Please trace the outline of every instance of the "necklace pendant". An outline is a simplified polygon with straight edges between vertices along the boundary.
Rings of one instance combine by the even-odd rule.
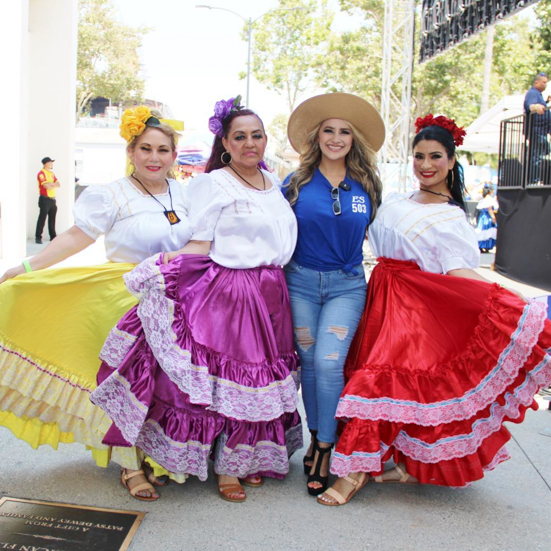
[[[171,225],[174,225],[180,222],[182,222],[181,221],[177,215],[174,210],[166,210],[164,213],[167,219]]]

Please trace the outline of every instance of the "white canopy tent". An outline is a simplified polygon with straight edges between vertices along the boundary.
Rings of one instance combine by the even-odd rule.
[[[503,98],[483,115],[478,118],[470,125],[466,129],[467,135],[463,144],[458,149],[471,152],[499,153],[500,124],[502,120],[517,116],[523,114],[523,109],[524,95],[512,95]]]

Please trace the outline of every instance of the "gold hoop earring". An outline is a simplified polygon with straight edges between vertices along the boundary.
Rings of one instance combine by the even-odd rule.
[[[227,151],[224,151],[221,155],[221,162],[226,165],[230,164],[232,160],[231,154]],[[227,160],[228,158],[229,156],[229,160]],[[227,157],[224,156],[228,155],[227,156]]]
[[[453,189],[454,183],[454,174],[453,169],[448,172],[451,174],[451,182],[449,176],[448,178],[448,186],[450,190]]]

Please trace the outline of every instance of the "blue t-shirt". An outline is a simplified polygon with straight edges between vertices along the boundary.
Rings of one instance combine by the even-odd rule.
[[[530,105],[536,104],[540,104],[547,107],[546,103],[541,92],[535,88],[531,87],[525,96],[524,105],[524,109],[525,113],[530,114]],[[534,125],[540,128],[545,127],[547,131],[551,129],[551,115],[549,111],[545,111],[543,115],[536,114],[532,115],[534,118]]]
[[[298,223],[298,239],[293,259],[300,265],[313,270],[325,272],[342,269],[346,272],[351,272],[353,267],[359,265],[363,259],[362,246],[371,217],[372,208],[369,196],[360,183],[353,180],[347,176],[344,180],[352,187],[347,191],[339,188],[339,192],[342,214],[337,216],[333,212],[333,200],[331,196],[332,185],[317,168],[311,180],[302,187],[297,201],[293,207]],[[284,189],[293,174],[289,174],[283,183]]]

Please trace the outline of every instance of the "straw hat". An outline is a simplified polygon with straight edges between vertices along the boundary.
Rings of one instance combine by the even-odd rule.
[[[362,135],[376,152],[380,149],[385,139],[385,129],[384,124],[377,110],[367,101],[355,95],[346,93],[332,93],[315,96],[301,103],[293,112],[289,120],[287,131],[290,143],[295,151],[302,153],[304,148],[307,144],[307,135],[319,124],[325,120],[333,118],[343,119],[352,124]]]

